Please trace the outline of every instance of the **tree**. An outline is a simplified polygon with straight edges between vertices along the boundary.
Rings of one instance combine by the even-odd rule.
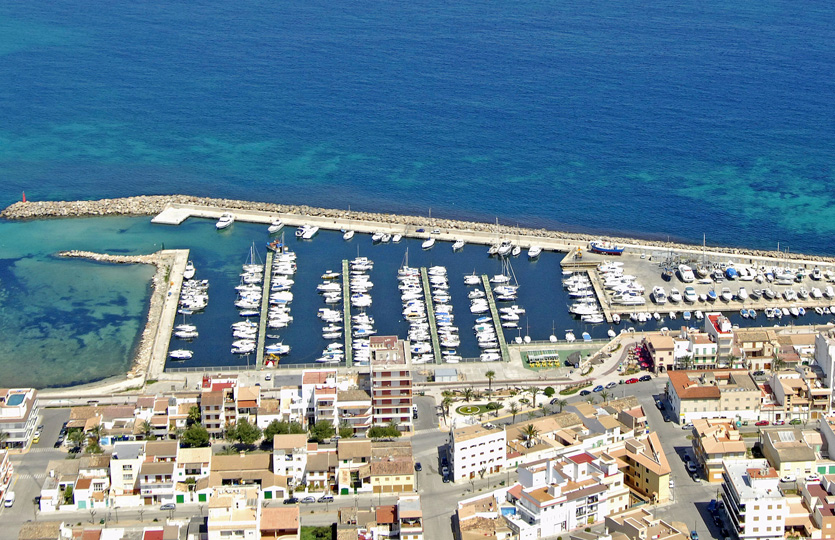
[[[532,424],[528,424],[522,428],[521,433],[525,438],[526,442],[526,447],[529,448],[533,445],[533,439],[537,437],[539,433],[538,429]]]
[[[772,364],[772,372],[774,372],[781,371],[785,366],[785,361],[776,354],[775,353],[774,358]]]
[[[596,400],[595,397],[596,396],[590,396],[585,400],[590,404],[594,404]]]
[[[366,436],[371,439],[390,438],[396,438],[401,436],[401,432],[396,427],[391,425],[385,426],[374,426],[368,429]]]
[[[74,502],[73,491],[73,487],[71,486],[67,486],[63,496],[64,500],[64,504],[71,504]]]
[[[511,414],[513,419],[513,423],[515,423],[515,419],[517,414],[518,414],[519,410],[518,404],[514,401],[513,403],[512,401],[508,409],[508,410]]]
[[[187,418],[187,426],[189,427],[195,424],[200,424],[202,419],[201,414],[199,407],[195,405],[195,406],[190,407]]]
[[[152,428],[148,421],[142,420],[140,424],[140,432],[143,436],[144,439],[149,440],[151,437],[152,432]]]
[[[556,394],[556,390],[553,387],[549,386],[545,388],[543,392],[546,397],[550,399],[551,398]]]
[[[448,396],[447,396],[443,398],[442,403],[442,410],[444,414],[445,417],[448,416],[450,407],[453,402],[453,401],[452,397]]]
[[[462,395],[465,401],[465,402],[469,402],[473,397],[474,393],[472,387],[468,387],[463,390]]]
[[[228,429],[226,437],[231,440],[235,440],[242,444],[247,446],[251,445],[261,437],[262,433],[261,429],[254,425],[249,423],[246,419],[241,419]]]
[[[550,412],[548,405],[541,403],[539,406],[540,411],[542,412],[542,416],[546,416],[551,413]]]
[[[327,420],[321,420],[317,422],[310,428],[309,433],[310,440],[319,443],[331,438],[335,435],[335,429],[332,423]]]
[[[265,442],[266,440],[270,446],[275,435],[288,434],[303,434],[307,432],[302,425],[297,422],[290,422],[274,420],[264,429],[263,435],[264,433]]]
[[[564,407],[568,405],[568,401],[565,399],[558,399],[554,404],[559,406],[559,410],[560,414],[562,412]]]
[[[603,402],[607,402],[608,401],[609,393],[608,391],[604,390],[600,392],[601,399]]]
[[[353,429],[347,422],[343,422],[340,426],[338,431],[340,438],[349,438],[353,437],[354,433]]]
[[[485,374],[485,375],[488,380],[488,391],[492,393],[492,382],[496,375],[495,371],[491,370],[488,370]]]
[[[74,447],[80,447],[85,438],[85,435],[82,429],[76,429],[69,431],[67,439],[74,444]]]
[[[187,447],[204,447],[209,445],[210,439],[208,431],[199,423],[194,423],[189,428],[184,431],[180,439],[181,444]]]
[[[532,405],[535,409],[536,405],[536,397],[539,392],[539,388],[533,386],[526,389],[527,393],[531,394],[532,400]]]

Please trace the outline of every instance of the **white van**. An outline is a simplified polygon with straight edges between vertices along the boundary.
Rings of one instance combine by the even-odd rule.
[[[4,506],[8,508],[13,506],[15,499],[15,493],[11,491],[10,491],[6,493],[4,501]]]

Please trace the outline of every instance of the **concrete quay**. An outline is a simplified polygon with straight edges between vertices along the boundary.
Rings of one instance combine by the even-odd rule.
[[[265,344],[267,329],[269,307],[270,307],[269,299],[271,291],[272,266],[274,255],[274,251],[268,251],[266,255],[266,259],[262,292],[262,296],[260,309],[259,328],[257,340],[256,357],[256,366],[260,369],[264,367]]]

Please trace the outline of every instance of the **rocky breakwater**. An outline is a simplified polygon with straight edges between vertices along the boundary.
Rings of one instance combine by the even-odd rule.
[[[162,314],[168,287],[168,280],[175,257],[176,251],[160,251],[155,253],[142,255],[114,255],[84,251],[73,250],[59,252],[57,256],[64,257],[83,258],[99,262],[121,264],[151,264],[156,266],[156,271],[152,281],[152,291],[147,319],[131,367],[125,376],[129,379],[144,377],[148,371],[159,324]]]
[[[271,203],[179,195],[155,195],[85,201],[31,201],[14,203],[0,213],[0,218],[13,219],[37,219],[59,217],[80,217],[118,215],[138,216],[159,214],[168,204],[193,205],[220,208],[226,210],[249,210],[337,219],[349,219],[412,227],[427,227],[427,217],[318,208],[302,205],[287,205]],[[479,232],[512,238],[523,236],[558,240],[584,247],[590,241],[600,239],[600,235],[548,230],[543,228],[531,229],[433,217],[432,226],[449,232]],[[773,251],[714,246],[709,248],[710,252],[742,258],[747,257],[763,257],[835,263],[835,258]],[[617,243],[663,250],[700,250],[702,246],[679,243],[630,238],[607,236],[607,240]]]

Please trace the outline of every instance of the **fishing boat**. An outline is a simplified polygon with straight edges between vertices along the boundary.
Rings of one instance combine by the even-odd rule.
[[[589,247],[592,252],[607,255],[621,255],[624,251],[624,247],[613,244],[609,242],[601,241],[592,241],[589,243]]]
[[[273,220],[268,228],[268,233],[270,234],[274,234],[281,230],[282,229],[284,225],[281,219],[277,218]]]
[[[219,230],[224,229],[230,226],[235,220],[234,214],[228,213],[223,213],[219,219],[216,224],[216,228]]]

